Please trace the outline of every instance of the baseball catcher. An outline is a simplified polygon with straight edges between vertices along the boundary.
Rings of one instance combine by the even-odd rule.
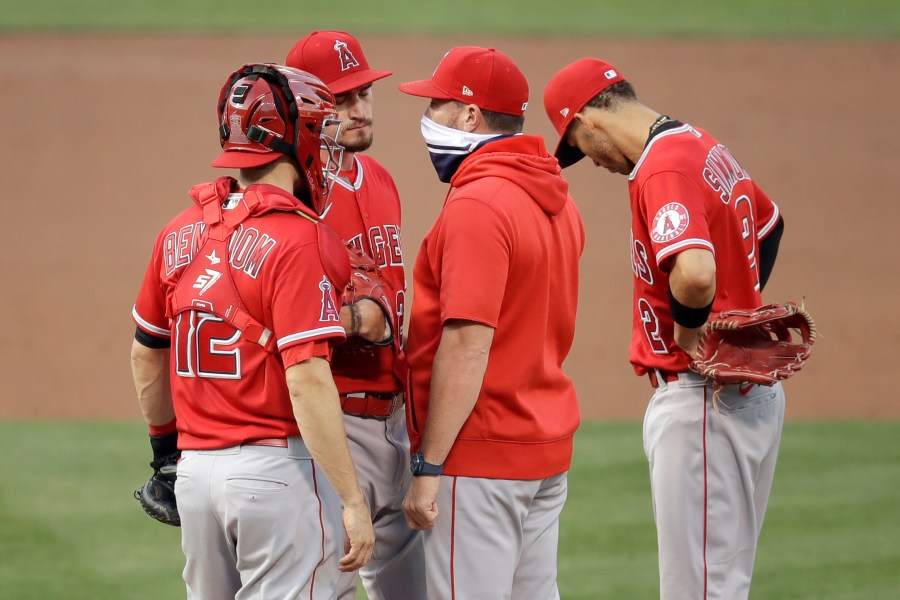
[[[180,526],[180,517],[177,509],[174,485],[176,478],[176,466],[181,453],[177,448],[177,432],[162,436],[150,436],[150,441],[154,457],[150,465],[155,471],[146,484],[134,492],[134,496],[139,502],[146,513],[162,523],[174,526]]]
[[[695,358],[690,365],[690,369],[715,381],[719,386],[729,384],[752,383],[771,386],[778,381],[789,378],[803,367],[809,356],[816,337],[815,323],[803,306],[792,302],[765,305],[751,311],[735,310],[725,311],[710,319],[700,337]]]

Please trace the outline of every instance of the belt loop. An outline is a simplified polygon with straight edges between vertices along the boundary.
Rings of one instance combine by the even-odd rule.
[[[297,458],[312,459],[311,455],[304,442],[300,436],[293,436],[287,438],[288,445],[287,456],[291,458]]]
[[[646,371],[651,386],[657,389],[666,389],[670,382],[680,381],[682,372],[671,372],[655,368],[651,368]]]
[[[657,377],[658,383],[658,389],[665,391],[669,385],[664,372],[658,369],[654,369],[655,376]]]

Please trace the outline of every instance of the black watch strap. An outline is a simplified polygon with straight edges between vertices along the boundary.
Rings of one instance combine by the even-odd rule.
[[[425,461],[422,452],[418,452],[413,454],[410,461],[410,469],[413,476],[438,476],[442,474],[443,470],[443,464],[439,465],[429,463]]]

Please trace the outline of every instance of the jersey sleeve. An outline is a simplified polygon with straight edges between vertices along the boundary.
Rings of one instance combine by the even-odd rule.
[[[300,343],[289,346],[280,351],[280,352],[285,369],[299,363],[312,358],[322,358],[330,361],[332,344],[325,340],[318,340],[307,343]]]
[[[716,253],[710,237],[704,195],[696,184],[680,173],[669,171],[664,171],[650,177],[645,183],[641,198],[641,210],[648,228],[649,236],[657,263],[664,271],[668,271],[672,260],[679,252],[691,248],[701,248]]]
[[[159,339],[171,340],[170,322],[166,314],[166,301],[165,294],[161,285],[161,240],[158,239],[146,271],[132,311],[132,316],[138,328],[142,333]]]
[[[271,310],[274,335],[286,367],[314,356],[330,358],[329,346],[345,341],[345,333],[340,321],[340,292],[325,273],[316,244],[310,243],[288,253],[278,263],[273,273],[271,288]]]
[[[474,199],[458,198],[448,203],[443,210],[440,231],[438,238],[441,280],[440,297],[442,323],[452,319],[460,319],[477,322],[493,327],[497,325],[507,281],[511,251],[511,237],[499,214],[485,203]]]
[[[765,239],[774,229],[781,218],[780,212],[778,206],[761,190],[754,180],[753,185],[755,200],[754,207],[756,212],[755,217],[755,221],[758,225],[757,236],[759,240]]]

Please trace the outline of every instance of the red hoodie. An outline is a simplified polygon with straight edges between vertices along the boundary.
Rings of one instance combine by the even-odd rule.
[[[428,410],[432,365],[445,322],[455,318],[488,325],[495,330],[483,384],[475,408],[463,426],[446,461],[444,471],[446,475],[506,479],[541,479],[566,471],[570,467],[573,436],[581,420],[574,385],[562,368],[574,336],[578,286],[578,262],[584,246],[583,224],[555,158],[547,154],[542,137],[522,135],[491,141],[464,160],[456,174],[440,215],[422,243],[414,268],[414,297],[407,348],[410,371],[408,425],[414,452],[419,446]]]

